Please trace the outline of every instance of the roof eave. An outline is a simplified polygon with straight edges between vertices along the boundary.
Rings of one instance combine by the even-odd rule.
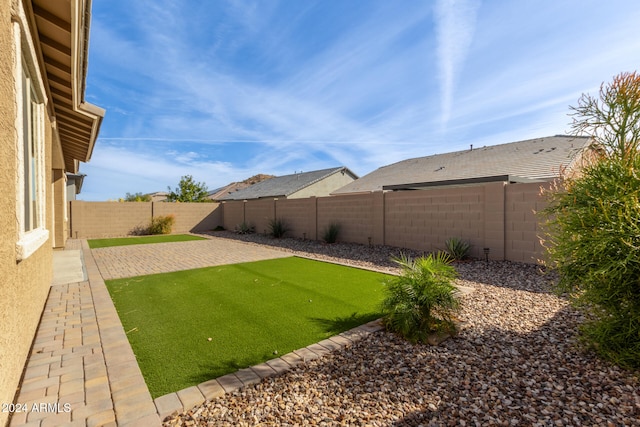
[[[89,36],[91,13],[91,0],[73,0],[60,2],[53,0],[32,0],[34,16],[37,24],[40,49],[44,71],[47,82],[48,97],[51,102],[51,113],[56,123],[64,156],[65,169],[70,172],[77,173],[79,165],[77,161],[88,162],[91,158],[105,112],[105,110],[84,101],[88,63]]]
[[[544,179],[535,179],[522,177],[511,175],[497,175],[491,176],[459,179],[414,183],[387,185],[382,187],[383,191],[416,190],[432,187],[436,187],[456,185],[466,185],[487,183],[494,182],[521,183],[546,182]]]

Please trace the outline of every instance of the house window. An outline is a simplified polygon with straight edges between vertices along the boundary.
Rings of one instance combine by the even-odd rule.
[[[14,22],[14,31],[16,55],[15,75],[17,102],[16,129],[17,139],[16,144],[17,164],[16,213],[17,227],[16,258],[18,261],[28,258],[49,239],[49,232],[46,228],[45,213],[46,204],[45,181],[45,98],[42,80],[38,70],[32,39],[22,30],[29,27],[24,22]]]
[[[22,74],[22,81],[23,89],[22,93],[23,129],[22,141],[23,149],[23,179],[24,188],[23,192],[24,214],[23,231],[28,232],[36,229],[41,226],[42,209],[40,195],[42,190],[43,160],[43,136],[41,131],[42,119],[42,106],[38,101],[33,88],[31,80],[25,71],[25,67]]]

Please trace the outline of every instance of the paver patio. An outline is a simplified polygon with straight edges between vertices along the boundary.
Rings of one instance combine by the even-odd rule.
[[[27,411],[14,413],[9,426],[160,426],[162,418],[174,412],[188,409],[204,401],[255,383],[265,377],[282,373],[294,366],[343,346],[380,327],[371,323],[265,363],[152,400],[104,282],[108,279],[174,271],[211,266],[292,256],[288,253],[224,239],[212,238],[204,241],[180,242],[106,248],[91,250],[85,240],[69,240],[65,249],[77,251],[83,258],[87,276],[85,281],[52,285],[27,364],[16,402],[27,407]]]

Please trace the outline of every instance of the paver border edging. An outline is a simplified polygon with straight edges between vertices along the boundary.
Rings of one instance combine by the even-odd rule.
[[[156,409],[116,310],[86,239],[82,239],[82,253],[91,290],[100,337],[102,345],[108,380],[111,391],[114,409],[118,426],[157,426],[161,425]]]
[[[191,409],[207,401],[258,383],[264,379],[280,375],[299,365],[318,358],[351,344],[373,333],[383,329],[380,318],[326,339],[252,367],[241,369],[237,371],[176,392],[167,394],[154,399],[158,415],[162,421],[168,417]]]

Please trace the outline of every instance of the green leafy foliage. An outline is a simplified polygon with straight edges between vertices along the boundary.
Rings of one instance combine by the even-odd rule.
[[[561,274],[557,290],[568,294],[574,303],[585,311],[587,320],[581,327],[581,336],[585,343],[603,357],[625,367],[640,368],[640,156],[638,152],[638,137],[640,133],[640,77],[634,74],[617,76],[611,85],[601,89],[600,101],[584,95],[574,117],[574,130],[591,131],[598,154],[595,162],[583,168],[580,175],[567,178],[549,193],[550,206],[544,211],[548,219],[545,245],[548,250],[551,265]]]
[[[325,229],[323,235],[323,240],[327,243],[335,243],[339,234],[341,229],[341,225],[335,222],[331,222]]]
[[[140,192],[138,192],[133,194],[129,193],[126,193],[126,195],[124,199],[125,202],[151,202],[152,200],[151,195],[147,194],[144,194]]]
[[[177,188],[173,191],[168,186],[169,194],[167,197],[167,201],[174,202],[210,202],[206,197],[208,193],[207,187],[204,183],[196,182],[191,175],[186,175],[181,178]]]
[[[450,238],[445,241],[446,250],[449,255],[455,260],[462,260],[467,258],[470,250],[471,246],[468,242],[460,238],[454,238]]]
[[[153,218],[149,227],[149,234],[155,235],[158,234],[170,234],[172,230],[173,226],[175,222],[175,216],[172,214],[164,216],[157,216]]]
[[[386,296],[382,304],[382,310],[384,314],[384,325],[390,330],[399,334],[412,342],[427,342],[428,336],[434,333],[445,332],[455,333],[454,317],[460,308],[460,304],[456,288],[452,283],[456,276],[456,270],[450,265],[451,259],[444,251],[415,259],[408,257],[403,254],[392,260],[402,268],[402,274],[385,282],[386,290]]]
[[[272,237],[277,238],[283,238],[286,233],[290,231],[290,229],[286,223],[286,221],[281,218],[277,218],[269,221],[269,233]]]

